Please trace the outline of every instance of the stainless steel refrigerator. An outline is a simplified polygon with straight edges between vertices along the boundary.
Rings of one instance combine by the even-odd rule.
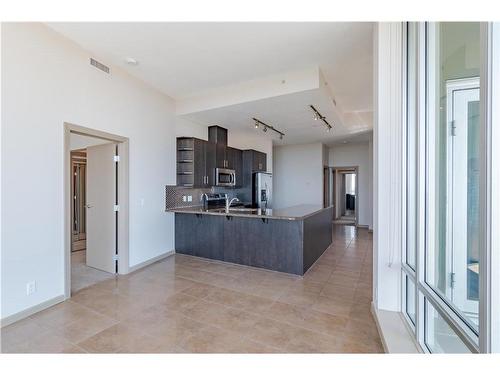
[[[253,205],[257,207],[265,209],[272,208],[272,174],[265,172],[256,172],[253,176],[254,187],[253,188]]]

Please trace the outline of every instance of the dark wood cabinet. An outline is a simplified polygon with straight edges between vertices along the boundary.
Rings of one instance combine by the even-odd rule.
[[[307,236],[309,240],[305,243],[304,220],[287,220],[256,218],[248,218],[226,215],[213,215],[184,213],[175,213],[175,252],[228,262],[301,275],[306,271],[331,243],[331,230],[312,223]],[[314,219],[321,225],[331,225],[331,218],[325,216],[325,218]],[[321,233],[314,229],[320,227]],[[306,257],[308,264],[304,264]]]
[[[193,177],[193,183],[194,181],[193,187],[201,187],[205,186],[206,179],[205,168],[205,145],[203,141],[198,139],[194,139],[194,153],[193,160],[194,164]]]
[[[176,229],[175,234],[176,252],[189,255],[218,260],[223,260],[224,256],[224,250],[220,241],[223,233],[224,217],[198,214],[199,215],[187,214],[176,214],[175,219],[175,223]]]
[[[247,150],[243,151],[220,143],[215,143],[195,138],[183,137],[177,138],[177,186],[200,188],[208,188],[216,185],[215,174],[215,169],[219,168],[234,169],[236,173],[236,187],[246,187],[251,188],[252,180],[252,172],[267,171],[266,154],[255,150]]]
[[[215,180],[216,156],[216,144],[209,142],[205,142],[205,169],[206,181],[205,187],[210,187],[215,186],[216,181]]]
[[[250,265],[250,255],[253,244],[248,241],[248,227],[252,220],[247,220],[237,217],[231,216],[227,216],[224,223],[223,242],[224,261],[239,264],[243,264]]]
[[[177,138],[177,185],[186,187],[201,188],[210,187],[215,185],[215,145],[196,138]]]
[[[254,164],[253,162],[254,169],[253,167],[254,172],[266,172],[267,170],[267,155],[264,153],[256,151],[254,151]]]
[[[228,168],[226,164],[227,164],[227,160],[226,151],[227,147],[223,144],[215,144],[216,146],[216,168]]]
[[[226,150],[227,168],[235,170],[236,178],[236,187],[240,187],[243,186],[243,170],[242,151],[238,149],[230,147],[227,147]]]
[[[250,171],[250,173],[257,172],[267,172],[267,154],[254,150],[243,150],[243,167],[245,172]]]
[[[228,136],[228,132],[227,129],[219,126],[211,126],[209,127],[208,128],[208,141],[212,143],[227,145]]]

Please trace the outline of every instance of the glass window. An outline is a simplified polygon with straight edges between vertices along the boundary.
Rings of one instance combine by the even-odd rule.
[[[458,311],[465,322],[478,333],[478,320],[479,274],[480,270],[479,257],[479,108],[480,32],[480,24],[471,22],[446,22],[442,23],[429,23],[427,27],[427,176],[426,184],[427,192],[427,243],[425,279],[430,286]]]
[[[470,351],[460,338],[456,334],[438,312],[426,298],[425,301],[425,344],[432,353],[470,353]]]
[[[406,95],[407,99],[406,112],[407,119],[406,124],[406,157],[406,227],[406,262],[414,271],[416,262],[417,224],[417,123],[416,119],[417,97],[417,68],[416,70],[417,62],[416,58],[417,54],[417,34],[416,23],[407,23],[407,54]]]
[[[415,326],[416,318],[416,302],[415,285],[412,281],[408,276],[404,276],[406,277],[406,313],[409,318]]]

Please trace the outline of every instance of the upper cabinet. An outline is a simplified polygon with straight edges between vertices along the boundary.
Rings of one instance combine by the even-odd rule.
[[[243,167],[242,154],[243,154],[242,150],[230,147],[227,147],[226,150],[227,165],[229,169],[235,170],[236,176],[236,187],[240,187],[243,186]]]
[[[177,139],[177,186],[200,188],[215,186],[215,145],[205,141],[195,138],[190,138],[182,137]]]
[[[267,154],[254,150],[244,150],[243,152],[244,168],[250,168],[252,172],[267,172]]]
[[[205,141],[200,139],[187,137],[181,137],[177,138],[177,186],[200,188],[205,188],[216,186],[215,173],[215,168],[234,169],[236,176],[236,183],[235,187],[251,186],[251,176],[253,172],[266,171],[267,169],[266,154],[255,150],[247,150],[243,151],[232,147],[227,147],[227,130],[218,126],[209,127],[209,141]]]

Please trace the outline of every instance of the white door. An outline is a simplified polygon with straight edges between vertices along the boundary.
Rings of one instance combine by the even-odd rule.
[[[451,290],[453,303],[466,314],[468,318],[475,322],[478,316],[479,269],[479,146],[480,125],[479,120],[479,79],[474,79],[456,81],[454,86],[448,94],[452,107],[449,111],[452,117],[452,121],[449,136],[451,149],[448,153],[451,157],[451,183],[448,188],[449,194],[451,195],[449,213],[451,217],[451,225],[449,229],[452,251],[452,281]]]
[[[114,160],[117,148],[116,144],[111,143],[102,145],[87,147],[87,177],[86,181],[87,197],[86,201],[87,205],[86,218],[87,239],[86,260],[87,266],[111,273],[116,273],[116,263],[115,259],[116,247],[116,214],[115,210],[116,198],[116,164]]]

